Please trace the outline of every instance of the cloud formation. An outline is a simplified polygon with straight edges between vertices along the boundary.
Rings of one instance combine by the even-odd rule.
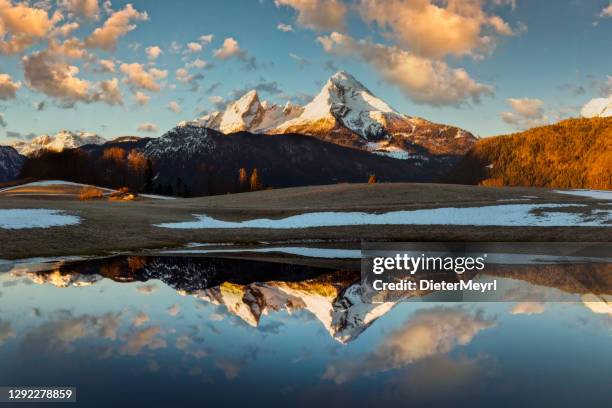
[[[343,31],[345,28],[345,17],[347,12],[347,8],[341,0],[275,0],[276,7],[287,6],[297,10],[297,22],[302,26],[312,29],[322,31]]]
[[[338,384],[344,383],[363,375],[367,376],[403,367],[429,357],[445,354],[451,351],[455,347],[469,344],[477,334],[488,328],[494,327],[496,323],[494,319],[485,317],[481,312],[471,313],[461,308],[438,307],[433,309],[417,311],[404,327],[388,335],[377,350],[366,356],[362,361],[350,360],[329,365],[322,378],[332,380]]]
[[[482,96],[492,96],[494,91],[493,87],[478,82],[471,78],[464,69],[451,67],[445,62],[424,58],[397,47],[373,43],[365,40],[355,40],[349,36],[335,32],[327,36],[317,38],[327,53],[343,56],[357,56],[374,67],[386,80],[395,85],[405,94],[416,103],[437,106],[453,105],[458,106],[470,100],[474,103],[480,103]]]
[[[158,126],[152,123],[148,122],[144,123],[142,123],[138,126],[137,130],[140,132],[145,132],[154,133],[158,131]],[[146,285],[138,288],[138,291],[144,294],[148,294],[152,293],[155,289],[156,288],[152,287]]]
[[[186,46],[186,51],[190,53],[196,53],[201,52],[203,47],[202,46],[200,43],[194,42],[189,42]]]
[[[511,308],[510,313],[514,315],[526,315],[541,314],[545,312],[545,307],[544,303],[540,302],[536,302],[530,301],[532,302],[521,302],[516,304]]]
[[[280,31],[285,32],[292,32],[293,30],[293,29],[292,25],[288,24],[279,23],[276,28]]]
[[[150,46],[145,49],[145,51],[149,59],[150,60],[154,60],[158,58],[163,52],[161,48],[158,46]]]
[[[120,71],[126,75],[125,82],[131,86],[136,88],[140,88],[151,91],[158,92],[161,90],[161,86],[157,81],[167,77],[167,70],[160,70],[156,68],[145,69],[143,65],[139,63],[125,63],[120,66]]]
[[[0,0],[0,54],[15,54],[19,53],[43,40],[52,30],[56,24],[64,18],[60,11],[56,11],[51,17],[45,9],[31,7],[26,3],[21,3],[13,4],[11,0]]]
[[[522,98],[518,99],[514,98],[506,99],[507,104],[512,108],[512,111],[502,112],[500,115],[502,119],[505,123],[513,125],[518,129],[526,129],[547,124],[549,122],[549,118],[544,114],[544,103],[541,99]]]
[[[19,81],[15,82],[13,81],[11,76],[7,74],[0,74],[0,100],[4,100],[15,99],[17,90],[21,87],[21,83]]]
[[[208,35],[203,35],[198,38],[199,42],[203,45],[207,45],[211,43],[214,38],[214,35],[212,34],[206,34]]]
[[[140,91],[136,91],[133,98],[138,105],[143,106],[148,104],[150,100],[149,96]]]
[[[233,38],[230,37],[225,39],[221,47],[215,50],[214,50],[213,54],[216,58],[224,60],[234,57],[242,57],[245,55],[245,51],[241,49],[239,43]]]
[[[516,33],[500,16],[488,13],[484,10],[485,0],[447,0],[442,2],[433,0],[361,0],[358,8],[363,20],[369,23],[375,23],[389,34],[404,48],[418,55],[430,58],[439,58],[449,55],[461,56],[466,55],[478,56],[491,51],[495,47],[496,35],[510,36]]]
[[[610,4],[601,11],[600,16],[602,18],[608,18],[612,17],[612,1]]]
[[[143,349],[155,350],[166,347],[167,345],[166,341],[161,337],[162,331],[159,326],[152,326],[139,330],[137,330],[129,334],[126,338],[126,344],[120,348],[120,354],[129,355],[138,355]]]
[[[172,101],[168,104],[167,108],[171,111],[175,113],[179,113],[181,112],[181,108],[177,101]]]
[[[102,27],[96,28],[90,36],[85,41],[86,45],[91,48],[97,48],[108,51],[113,50],[116,46],[120,37],[137,28],[133,21],[144,21],[148,20],[148,14],[145,12],[138,12],[131,4],[127,4],[124,9],[113,12],[104,23]]]
[[[98,20],[100,11],[98,0],[58,0],[58,6],[72,15],[77,17],[81,17],[88,20]]]
[[[26,84],[29,88],[43,93],[59,102],[62,107],[72,107],[77,101],[88,103],[93,101],[97,98],[92,92],[92,84],[88,81],[78,77],[80,70],[77,66],[72,65],[62,61],[48,51],[40,51],[22,58],[22,62]]]
[[[240,46],[238,42],[234,38],[230,37],[225,39],[221,47],[213,51],[213,55],[217,58],[223,60],[227,60],[231,58],[236,58],[243,62],[246,70],[254,70],[258,68],[258,64],[255,57],[251,56],[244,50]]]

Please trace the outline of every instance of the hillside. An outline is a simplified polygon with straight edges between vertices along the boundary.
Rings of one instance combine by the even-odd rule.
[[[339,183],[344,182],[366,182],[371,174],[381,181],[423,181],[435,179],[437,169],[414,160],[400,160],[372,154],[326,142],[305,135],[265,135],[242,132],[226,135],[208,128],[187,124],[177,127],[156,139],[140,139],[121,143],[111,142],[101,145],[90,145],[60,152],[49,152],[33,157],[25,164],[21,177],[36,179],[58,179],[113,188],[128,186],[132,191],[182,196],[200,196],[240,192],[263,189]]]
[[[489,186],[522,186],[564,188],[612,189],[612,118],[568,119],[553,125],[530,129],[521,133],[482,139],[477,143],[450,173],[448,181],[464,184],[477,184]]]

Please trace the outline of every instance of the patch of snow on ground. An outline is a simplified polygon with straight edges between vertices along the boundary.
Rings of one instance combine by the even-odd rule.
[[[0,228],[7,229],[49,228],[50,227],[74,225],[79,224],[81,219],[77,216],[65,214],[64,211],[48,209],[0,209]]]
[[[612,190],[557,190],[554,192],[561,194],[573,195],[578,196],[596,199],[607,200],[612,200]]]
[[[339,259],[361,259],[361,250],[322,248],[300,247],[271,247],[269,248],[213,249],[194,249],[174,250],[164,251],[165,254],[198,254],[221,253],[240,253],[244,252],[263,253],[281,253],[305,257],[314,258]]]
[[[605,215],[599,214],[597,219],[587,219],[580,213],[563,212],[564,209],[571,209],[580,208],[585,206],[573,204],[510,204],[479,207],[427,209],[408,211],[397,211],[379,214],[359,212],[316,212],[297,215],[281,219],[256,219],[239,222],[218,220],[206,215],[196,215],[197,221],[157,224],[156,226],[164,228],[183,229],[217,228],[224,229],[247,228],[259,228],[282,229],[322,227],[360,225],[453,225],[476,226],[531,226],[544,227],[567,226],[612,227],[612,212],[608,210]],[[545,214],[535,215],[533,210],[544,210]]]
[[[164,196],[149,194],[138,194],[139,197],[161,200],[175,200],[176,198],[177,197]]]

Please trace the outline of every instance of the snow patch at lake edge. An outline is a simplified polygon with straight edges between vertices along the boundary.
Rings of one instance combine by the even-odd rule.
[[[306,213],[279,219],[256,219],[238,222],[219,220],[206,215],[194,215],[198,220],[172,223],[156,224],[155,227],[178,229],[208,229],[217,228],[221,229],[254,228],[283,229],[363,225],[446,225],[469,226],[514,226],[555,227],[575,226],[586,227],[612,227],[612,211],[601,210],[587,218],[581,213],[563,212],[563,209],[585,208],[585,205],[575,204],[515,204],[478,207],[463,207],[397,211],[379,214],[359,212],[320,212]],[[536,215],[534,211],[542,212]]]
[[[76,225],[80,223],[81,218],[77,216],[67,214],[63,211],[50,209],[0,209],[0,229],[19,229],[44,228]]]

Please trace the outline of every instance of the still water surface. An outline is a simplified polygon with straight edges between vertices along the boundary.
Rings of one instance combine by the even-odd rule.
[[[371,305],[360,300],[359,272],[328,260],[315,267],[275,262],[203,257],[121,257],[99,260],[31,265],[4,263],[0,268],[0,386],[77,386],[78,406],[268,406],[490,406],[609,406],[612,396],[612,308],[610,304],[612,270],[605,266],[587,286],[510,274],[502,278],[515,283],[521,290],[542,293],[541,300],[565,298],[566,302],[534,301],[478,303],[438,303],[414,301]]]

